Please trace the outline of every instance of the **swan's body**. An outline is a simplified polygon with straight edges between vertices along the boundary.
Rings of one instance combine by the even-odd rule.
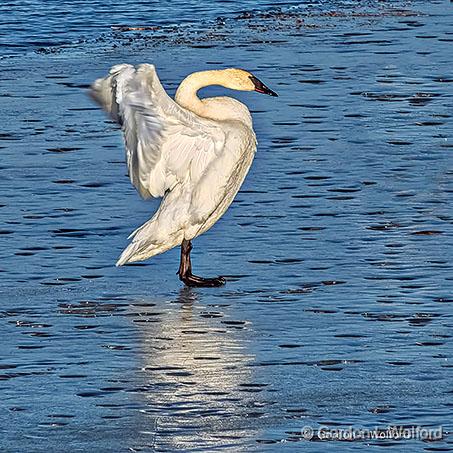
[[[154,66],[146,64],[140,65],[137,69],[130,65],[124,64],[112,67],[108,77],[96,81],[93,86],[93,96],[115,120],[121,124],[124,135],[129,175],[134,186],[144,198],[163,197],[161,205],[151,219],[131,234],[132,241],[120,256],[117,265],[144,260],[181,244],[185,245],[190,273],[190,241],[210,228],[225,212],[235,197],[251,165],[256,149],[256,139],[252,127],[252,118],[247,107],[235,99],[224,97],[201,99],[197,98],[197,90],[208,85],[221,85],[236,89],[275,94],[248,72],[237,69],[207,71],[191,74],[180,85],[173,101],[167,94],[160,83]]]

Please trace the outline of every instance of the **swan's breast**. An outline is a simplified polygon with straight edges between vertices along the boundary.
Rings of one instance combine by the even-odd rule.
[[[246,105],[233,98],[227,97],[213,97],[211,98],[206,98],[201,100],[205,107],[210,119],[221,121],[233,120],[234,121],[239,121],[243,123],[251,129],[253,128],[252,117],[249,110]]]

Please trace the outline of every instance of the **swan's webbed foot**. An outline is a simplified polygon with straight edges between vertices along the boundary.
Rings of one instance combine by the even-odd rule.
[[[180,266],[178,272],[179,278],[186,286],[191,287],[219,287],[227,283],[223,277],[211,278],[203,278],[192,274],[191,267],[190,252],[192,248],[191,242],[184,239],[181,246],[181,259]]]
[[[204,278],[194,275],[190,273],[186,273],[185,275],[180,275],[179,277],[182,282],[187,286],[192,287],[218,287],[223,286],[226,282],[223,277],[211,278]]]

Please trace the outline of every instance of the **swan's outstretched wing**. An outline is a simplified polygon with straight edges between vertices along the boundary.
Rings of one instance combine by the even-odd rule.
[[[181,107],[167,95],[159,80],[153,65],[143,64],[136,68],[126,63],[112,67],[107,77],[96,80],[92,87],[92,96],[121,126],[124,134],[129,174],[132,183],[144,198],[161,197],[177,183],[190,176],[195,183],[202,175],[212,161],[222,151],[225,141],[225,133],[214,122],[203,118]]]

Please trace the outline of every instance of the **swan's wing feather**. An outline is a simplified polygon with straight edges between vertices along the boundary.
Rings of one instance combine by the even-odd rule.
[[[222,154],[217,158],[207,163],[209,169],[201,175],[197,185],[194,189],[191,195],[191,223],[196,224],[196,223],[203,224],[224,201],[225,197],[229,199],[228,206],[233,199],[242,184],[250,166],[256,149],[256,138],[252,130],[244,126],[237,124],[232,128],[227,131],[226,140]]]
[[[141,260],[162,252],[180,243],[184,237],[193,238],[210,227],[225,211],[238,191],[247,173],[256,150],[256,139],[252,130],[238,124],[231,127],[225,127],[226,137],[225,143],[214,159],[210,158],[210,153],[197,153],[192,160],[190,179],[196,177],[196,185],[182,184],[165,196],[159,209],[151,219],[132,233],[129,237],[132,241],[122,254],[116,265],[122,265],[130,261]],[[174,160],[185,166],[187,153],[184,146],[176,146],[180,158]],[[187,140],[175,134],[175,140],[180,140],[186,145]],[[179,170],[176,166],[171,169],[177,175]]]
[[[209,161],[213,159],[222,147],[225,140],[224,132],[212,121],[202,118],[180,106],[168,96],[161,84],[153,65],[143,64],[135,68],[131,65],[123,64],[112,67],[108,76],[95,82],[92,88],[92,96],[111,116],[117,122],[121,124],[124,135],[129,175],[133,184],[144,198],[161,196],[189,174],[193,177],[200,176],[206,170]]]

